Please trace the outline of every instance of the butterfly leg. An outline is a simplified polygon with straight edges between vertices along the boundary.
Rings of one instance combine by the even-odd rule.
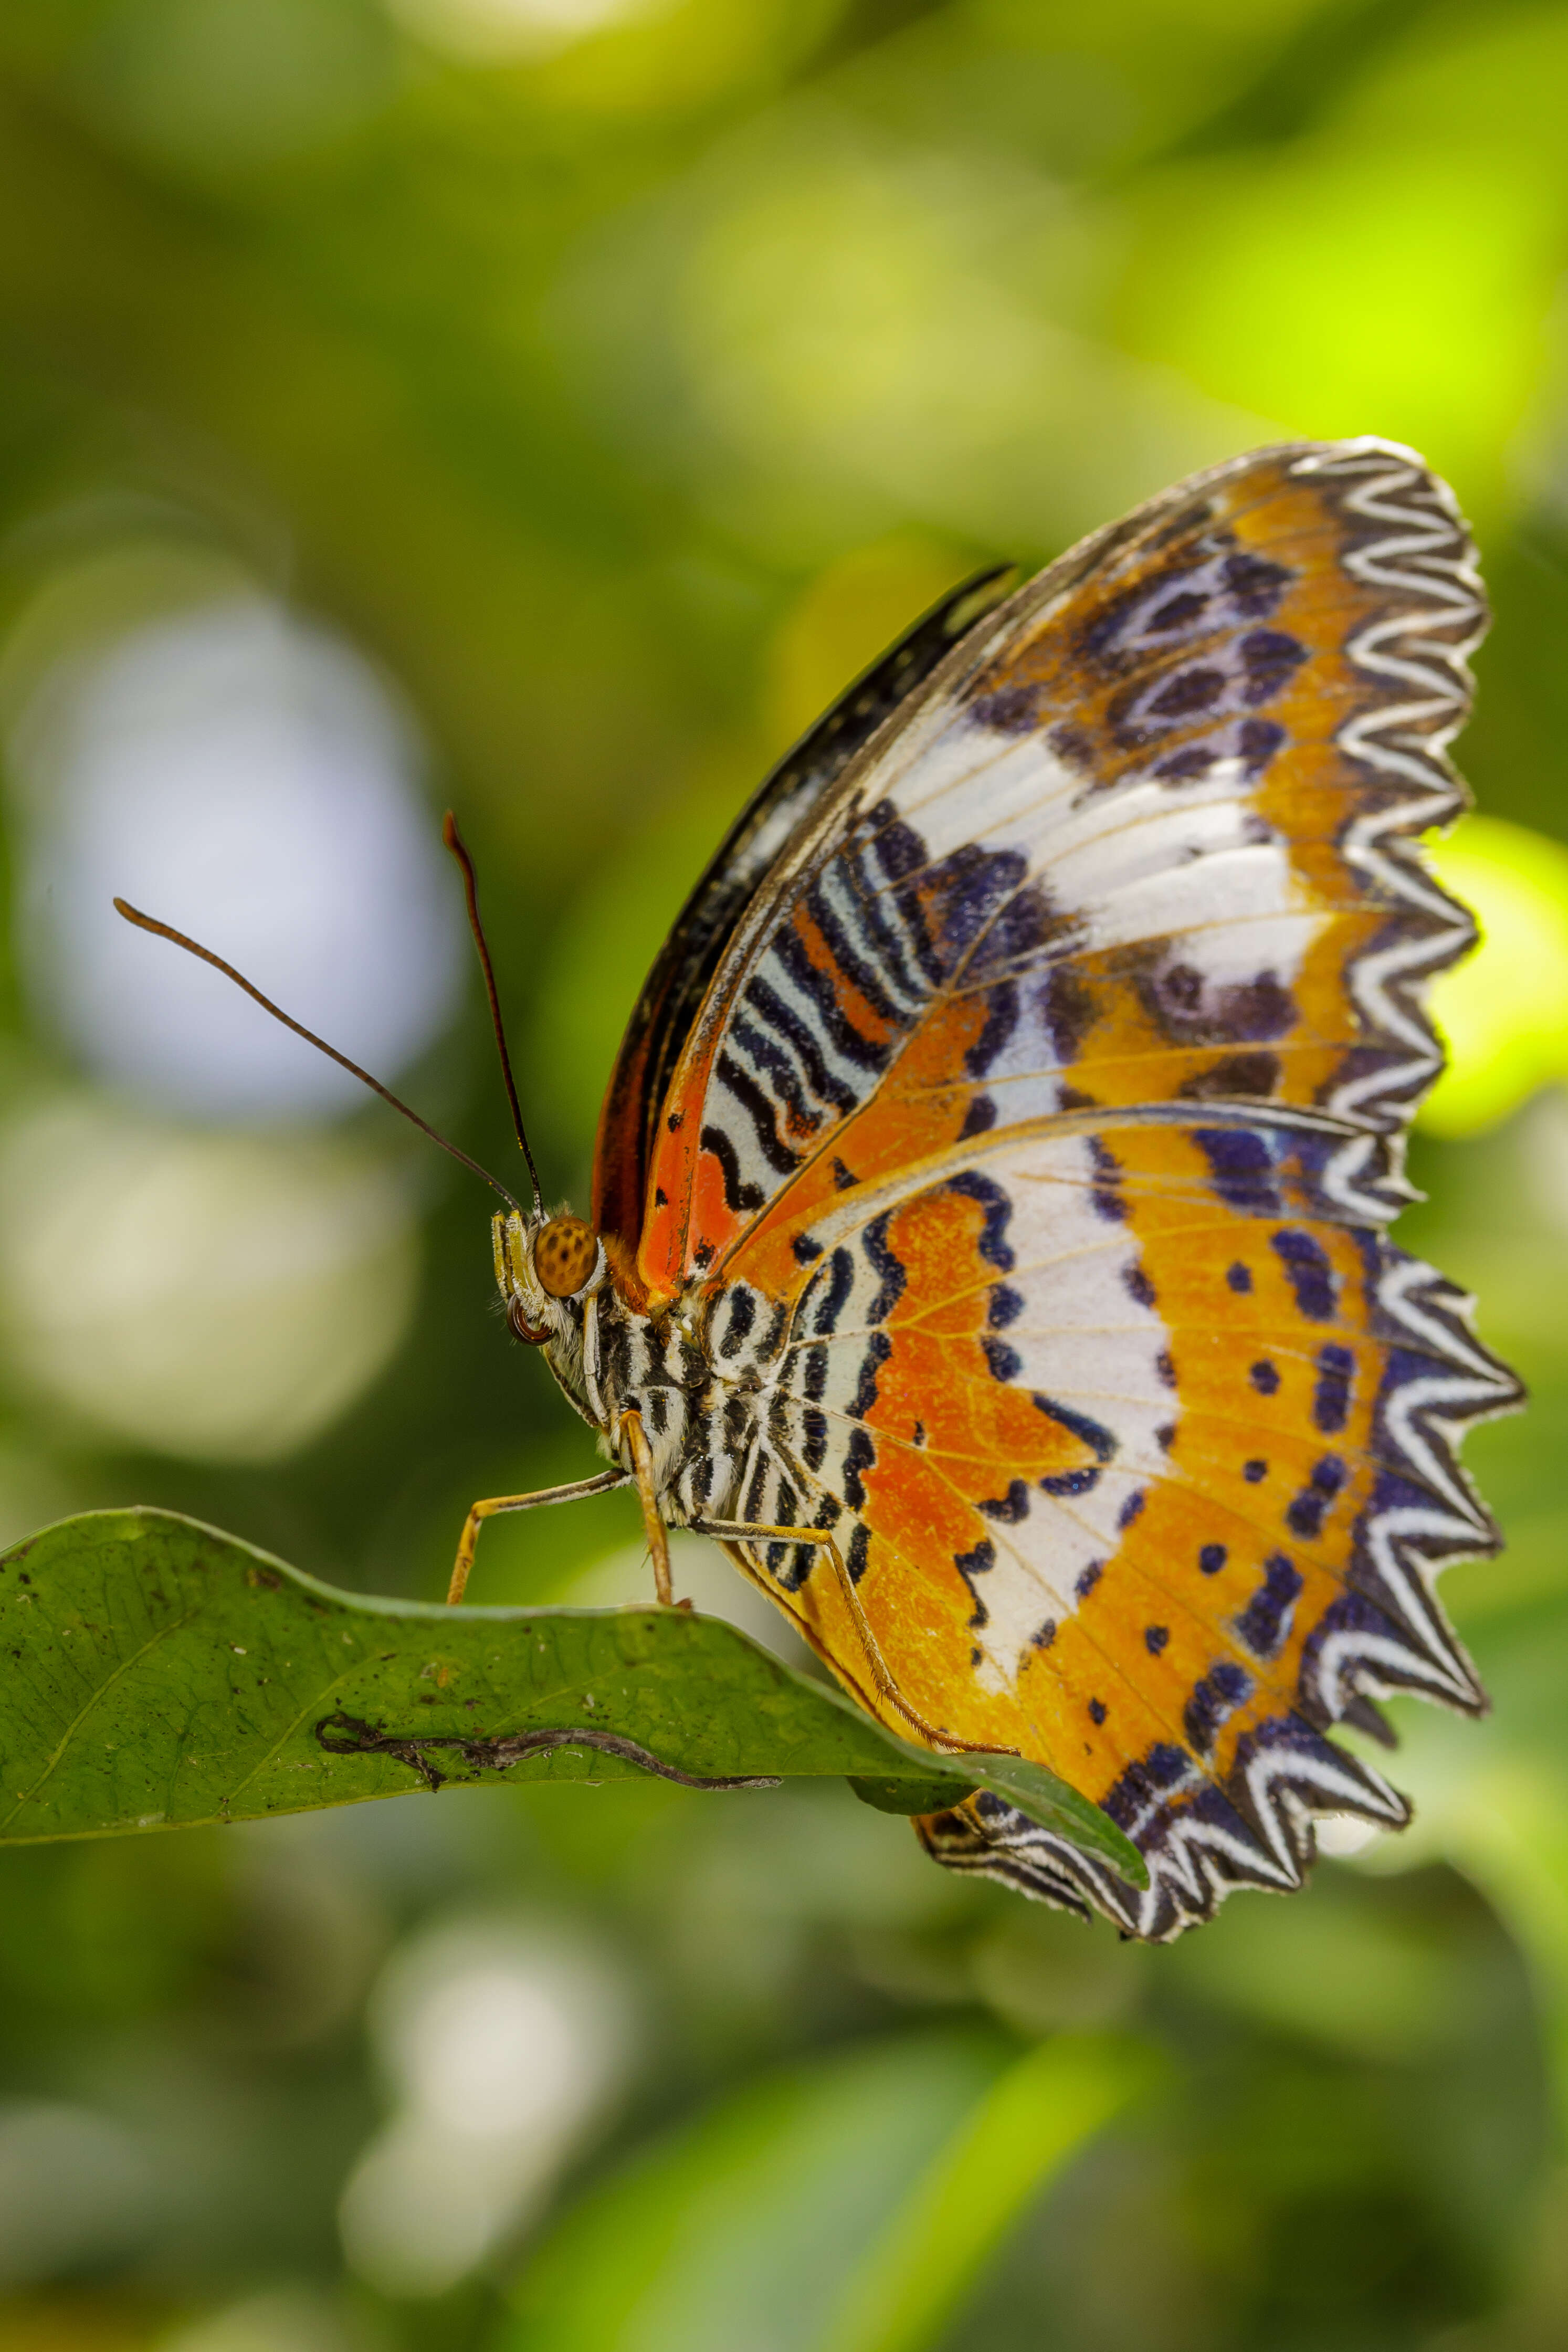
[[[787,1526],[769,1526],[704,1520],[690,1522],[693,1531],[731,1542],[767,1539],[812,1546],[825,1551],[847,1608],[865,1652],[877,1689],[889,1705],[929,1743],[949,1752],[1010,1753],[985,1743],[967,1741],[928,1721],[904,1698],[868,1620],[852,1576],[833,1537],[828,1531]]]
[[[455,1605],[462,1601],[473,1564],[478,1535],[484,1520],[491,1516],[578,1499],[612,1490],[629,1482],[627,1473],[615,1467],[583,1480],[520,1496],[496,1497],[476,1502],[469,1511],[463,1530],[446,1598],[447,1605]]]
[[[632,1455],[632,1473],[638,1490],[653,1570],[656,1601],[663,1606],[674,1606],[667,1534],[659,1508],[653,1478],[652,1452],[639,1412],[633,1408],[622,1415],[621,1433]]]

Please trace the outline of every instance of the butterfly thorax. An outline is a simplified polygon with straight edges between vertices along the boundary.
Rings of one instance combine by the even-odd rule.
[[[493,1220],[497,1280],[516,1336],[539,1347],[570,1402],[599,1434],[601,1452],[629,1472],[633,1466],[626,1423],[635,1412],[651,1447],[653,1483],[665,1516],[677,1525],[728,1517],[737,1506],[744,1466],[755,1453],[767,1418],[768,1350],[750,1348],[716,1361],[709,1345],[715,1305],[726,1294],[695,1285],[657,1314],[633,1306],[615,1281],[602,1242],[575,1218],[528,1220],[515,1213]],[[576,1289],[561,1297],[549,1288],[552,1230],[565,1226],[588,1238],[557,1276],[587,1270]]]

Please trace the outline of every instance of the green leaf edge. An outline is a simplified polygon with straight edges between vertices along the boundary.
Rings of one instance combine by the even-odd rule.
[[[596,1611],[465,1604],[460,1613],[464,1622],[520,1627],[564,1619],[588,1621],[648,1619],[665,1635],[672,1622],[703,1629],[703,1642],[732,1644],[811,1707],[836,1715],[873,1748],[862,1771],[843,1777],[897,1786],[901,1800],[929,1783],[930,1804],[898,1809],[939,1811],[955,1801],[956,1784],[989,1789],[1046,1828],[1093,1853],[1135,1887],[1148,1885],[1147,1867],[1134,1845],[1101,1808],[1041,1766],[1008,1754],[943,1757],[937,1771],[931,1752],[899,1738],[834,1686],[799,1674],[736,1626],[695,1612],[669,1612],[650,1605]],[[218,1547],[243,1569],[259,1567],[308,1599],[348,1617],[451,1628],[455,1615],[442,1603],[345,1591],[233,1535],[183,1514],[142,1506],[81,1513],[49,1525],[0,1553],[0,1574],[45,1548],[58,1559],[60,1544],[79,1531],[84,1541],[110,1537],[127,1521],[126,1538],[175,1529]],[[318,1796],[279,1811],[320,1810],[356,1798]],[[786,1758],[765,1763],[764,1770],[782,1777],[824,1777],[793,1768]],[[133,1833],[131,1824],[114,1822],[97,1831],[60,1832],[60,1837]],[[8,1648],[0,1661],[0,1692],[16,1673]],[[0,1845],[54,1840],[11,1838],[0,1828]],[[246,1578],[258,1598],[271,1588]],[[601,1777],[591,1765],[579,1778]],[[886,1768],[873,1760],[885,1752]]]

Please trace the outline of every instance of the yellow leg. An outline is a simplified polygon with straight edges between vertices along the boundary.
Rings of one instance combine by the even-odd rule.
[[[852,1578],[833,1538],[828,1531],[784,1526],[761,1526],[705,1520],[692,1523],[694,1531],[732,1541],[779,1540],[811,1546],[825,1550],[849,1612],[863,1647],[877,1688],[886,1702],[928,1742],[949,1752],[1016,1753],[1010,1749],[998,1749],[988,1744],[965,1740],[930,1723],[904,1700],[867,1618]]]
[[[620,1429],[631,1452],[633,1475],[638,1490],[653,1570],[656,1600],[661,1606],[674,1606],[666,1528],[659,1512],[653,1474],[652,1452],[639,1413],[633,1409],[623,1414]]]
[[[615,1467],[584,1480],[525,1495],[490,1498],[474,1503],[465,1519],[446,1597],[447,1606],[461,1603],[473,1565],[477,1538],[483,1521],[490,1516],[579,1499],[612,1490],[627,1483],[627,1473]]]

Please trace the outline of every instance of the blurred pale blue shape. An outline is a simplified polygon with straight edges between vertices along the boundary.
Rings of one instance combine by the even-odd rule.
[[[1449,1066],[1422,1109],[1421,1124],[1437,1134],[1460,1136],[1480,1132],[1514,1110],[1542,1085],[1568,1077],[1568,847],[1528,827],[1494,817],[1469,814],[1448,836],[1428,842],[1427,855],[1438,880],[1476,915],[1480,939],[1479,951],[1437,979],[1431,992],[1431,1013],[1448,1049]]]
[[[632,2043],[625,1987],[600,1946],[565,1929],[521,1921],[447,1919],[395,1953],[371,2001],[371,2034],[397,2101],[389,2121],[364,2151],[343,2192],[340,2222],[350,2263],[384,2294],[422,2297],[442,2294],[472,2271],[530,2215],[624,2079]]]
[[[143,2235],[155,2212],[156,2196],[145,2149],[121,2125],[83,2107],[37,2101],[0,2106],[0,2287],[25,2286],[95,2263],[123,2259]]]
[[[362,1391],[400,1344],[414,1298],[418,1270],[417,1228],[402,1182],[382,1161],[334,1139],[190,1133],[88,1099],[64,1099],[12,1123],[0,1148],[0,1322],[13,1374],[55,1407],[120,1439],[188,1457],[258,1463],[278,1458],[312,1437]]]
[[[173,1107],[212,1118],[306,1116],[344,1112],[364,1099],[355,1082],[252,1005],[219,975],[121,922],[110,902],[118,894],[214,947],[296,1016],[382,1076],[395,1072],[438,1037],[458,1000],[463,952],[460,903],[415,781],[421,757],[409,724],[372,671],[342,643],[256,597],[144,623],[110,644],[55,663],[13,729],[12,758],[26,809],[26,947],[31,981],[98,1073]]]

